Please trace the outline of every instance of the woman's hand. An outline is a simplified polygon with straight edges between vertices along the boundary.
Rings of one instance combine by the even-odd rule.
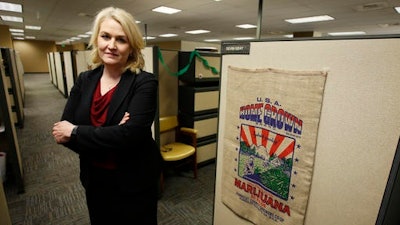
[[[72,131],[75,126],[75,125],[65,120],[63,121],[57,122],[53,125],[52,134],[55,140],[58,144],[62,144],[67,142],[70,140]]]
[[[119,124],[119,125],[123,125],[124,124],[128,121],[130,117],[129,118],[130,114],[127,112],[126,111],[122,119]]]

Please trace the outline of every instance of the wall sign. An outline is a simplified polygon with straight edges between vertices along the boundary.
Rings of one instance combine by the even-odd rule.
[[[256,224],[273,224],[298,225],[303,224],[310,190],[320,114],[326,77],[326,72],[318,71],[289,71],[273,69],[251,69],[237,68],[229,66],[227,76],[226,110],[225,115],[226,120],[223,152],[222,200],[225,205],[240,216]]]

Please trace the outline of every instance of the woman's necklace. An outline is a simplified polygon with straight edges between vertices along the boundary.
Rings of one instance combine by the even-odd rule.
[[[103,75],[103,76],[100,81],[101,83],[101,94],[103,95],[105,94],[113,88],[119,83],[120,79],[120,77],[112,79],[113,78],[108,77]]]

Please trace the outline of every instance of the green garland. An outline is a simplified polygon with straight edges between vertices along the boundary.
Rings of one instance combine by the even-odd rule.
[[[180,76],[186,73],[190,66],[195,56],[199,58],[202,62],[205,68],[211,70],[214,75],[218,75],[219,74],[218,70],[214,67],[210,66],[207,60],[202,57],[197,50],[192,51],[189,58],[189,63],[184,67],[182,69],[175,73],[171,71],[167,65],[166,65],[162,56],[161,50],[158,47],[158,51],[159,59],[161,63],[170,75],[175,76]]]

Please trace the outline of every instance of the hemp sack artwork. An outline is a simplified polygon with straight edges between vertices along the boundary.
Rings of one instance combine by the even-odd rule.
[[[225,123],[223,138],[223,156],[222,187],[221,194],[223,203],[235,213],[241,217],[256,224],[302,225],[304,221],[309,195],[312,178],[319,122],[327,73],[322,71],[290,71],[274,69],[247,69],[228,66],[227,81]]]

